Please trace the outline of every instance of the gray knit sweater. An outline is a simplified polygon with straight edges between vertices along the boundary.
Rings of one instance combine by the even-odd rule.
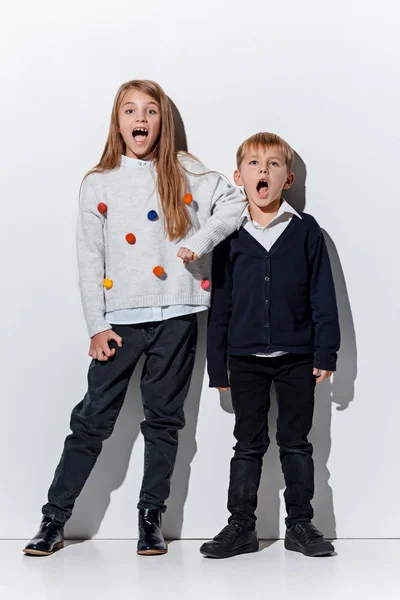
[[[201,283],[211,280],[212,249],[235,230],[246,202],[244,195],[217,173],[205,173],[208,169],[202,164],[180,152],[179,158],[187,170],[198,175],[187,175],[188,188],[194,199],[188,207],[194,226],[185,239],[178,242],[169,242],[164,233],[162,212],[156,189],[156,174],[153,162],[133,160],[111,171],[91,174],[82,183],[77,230],[77,248],[79,272],[79,283],[85,319],[90,337],[111,327],[105,319],[106,312],[127,308],[180,305],[210,305],[210,288]],[[181,246],[186,247],[199,255],[200,259],[185,266],[176,254]],[[162,267],[163,271],[160,275],[160,268],[153,273],[154,267]]]

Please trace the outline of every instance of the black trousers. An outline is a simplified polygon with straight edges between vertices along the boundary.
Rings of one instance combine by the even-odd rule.
[[[64,522],[71,516],[74,504],[99,456],[104,440],[110,436],[123,403],[131,376],[141,355],[145,354],[146,358],[141,380],[141,390],[145,419],[140,426],[145,441],[144,474],[138,507],[165,510],[165,502],[170,492],[170,480],[175,462],[178,443],[178,431],[183,428],[185,423],[183,406],[189,387],[194,364],[197,339],[197,314],[193,314],[159,322],[136,325],[114,325],[113,330],[123,338],[123,347],[118,349],[112,341],[111,346],[116,348],[116,355],[107,362],[92,361],[88,375],[88,390],[84,398],[72,411],[70,426],[72,433],[66,438],[63,453],[48,494],[48,502],[42,509],[43,514]]]
[[[253,529],[256,521],[257,494],[261,475],[263,457],[267,450],[270,442],[268,432],[268,413],[270,406],[270,388],[273,381],[275,386],[278,406],[277,435],[281,464],[286,486],[284,495],[287,513],[286,525],[290,526],[296,522],[312,520],[313,514],[311,503],[314,492],[314,468],[312,456],[313,448],[307,438],[312,425],[314,405],[315,378],[313,374],[313,355],[286,354],[275,358],[264,358],[252,356],[229,356],[229,364],[232,401],[236,419],[234,433],[237,442],[234,448],[235,452],[231,465],[228,498],[228,508],[231,514],[229,521],[244,521]]]

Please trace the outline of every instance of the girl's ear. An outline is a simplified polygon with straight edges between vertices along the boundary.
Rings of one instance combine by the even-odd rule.
[[[234,177],[234,181],[237,186],[243,186],[243,184],[240,172],[239,170],[235,170],[233,177]]]
[[[288,174],[285,184],[284,183],[283,189],[289,189],[293,185],[295,178],[295,176],[293,172],[292,172]]]

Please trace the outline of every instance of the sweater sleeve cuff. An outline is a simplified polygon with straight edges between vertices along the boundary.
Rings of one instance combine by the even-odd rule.
[[[314,368],[322,370],[332,371],[336,371],[337,359],[337,352],[332,352],[320,350],[316,350],[314,354]]]
[[[111,325],[103,317],[96,318],[91,318],[87,320],[87,328],[90,339],[97,334],[102,332],[112,329]]]
[[[227,366],[222,364],[215,368],[215,364],[211,369],[208,362],[209,386],[211,388],[224,387],[228,387],[230,386]]]
[[[214,222],[213,227],[205,226],[183,242],[185,246],[200,257],[207,253],[212,251],[216,245],[217,245],[227,237],[227,233],[222,223],[217,225]]]

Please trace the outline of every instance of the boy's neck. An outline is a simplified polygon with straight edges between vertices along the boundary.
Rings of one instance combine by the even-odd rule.
[[[249,200],[249,210],[252,221],[254,221],[260,225],[264,227],[270,223],[274,219],[278,213],[283,200],[281,197],[277,199],[265,207],[259,207],[254,203]]]

